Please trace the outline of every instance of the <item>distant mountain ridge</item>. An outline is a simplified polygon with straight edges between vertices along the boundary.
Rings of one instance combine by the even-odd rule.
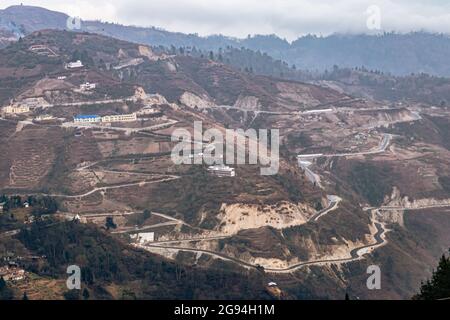
[[[175,47],[195,47],[202,50],[209,50],[217,52],[222,48],[232,47],[249,49],[266,53],[274,58],[286,61],[290,66],[295,65],[297,69],[316,71],[330,70],[336,65],[340,67],[364,67],[370,70],[377,70],[398,75],[407,75],[413,73],[427,73],[440,76],[450,77],[450,39],[449,35],[423,33],[397,34],[390,33],[377,36],[371,35],[332,35],[327,37],[305,36],[291,43],[274,35],[258,35],[244,39],[232,38],[220,35],[201,37],[195,34],[185,34],[178,32],[171,32],[153,27],[149,28],[122,25],[97,21],[83,21],[81,31],[94,32],[124,40],[156,46]],[[6,30],[13,33],[18,37],[42,29],[67,29],[66,23],[68,15],[38,7],[24,6],[13,6],[0,11],[0,30]]]

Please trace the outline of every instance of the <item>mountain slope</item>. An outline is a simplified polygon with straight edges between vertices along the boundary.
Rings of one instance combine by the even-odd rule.
[[[370,69],[384,71],[399,75],[422,72],[443,76],[450,76],[450,67],[447,62],[450,54],[450,37],[443,35],[422,33],[400,34],[385,34],[380,36],[358,35],[333,35],[326,37],[306,36],[298,39],[291,44],[275,36],[257,36],[244,39],[238,39],[221,36],[200,37],[196,35],[191,35],[170,32],[155,28],[146,28],[134,27],[96,21],[84,21],[81,26],[83,31],[95,32],[125,40],[157,46],[194,47],[204,50],[218,51],[229,46],[238,47],[244,47],[252,50],[265,52],[276,59],[284,60],[291,65],[295,64],[298,69],[323,71],[327,69],[332,69],[335,64],[344,67],[364,66]],[[23,6],[14,6],[0,11],[0,28],[15,32],[18,36],[42,29],[66,29],[67,15],[37,7]]]

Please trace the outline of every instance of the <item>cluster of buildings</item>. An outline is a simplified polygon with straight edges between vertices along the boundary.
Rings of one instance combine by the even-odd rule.
[[[2,112],[6,114],[21,114],[28,113],[35,109],[40,108],[45,108],[49,106],[48,102],[44,99],[41,97],[33,97],[35,98],[30,98],[22,99],[20,102],[11,100],[10,104],[9,105],[2,108]]]
[[[97,85],[95,83],[91,83],[87,82],[85,83],[80,85],[80,90],[83,91],[90,91],[95,89]]]
[[[21,114],[30,112],[30,107],[26,105],[11,105],[4,107],[2,111],[7,114]]]
[[[236,175],[235,169],[228,166],[222,165],[215,165],[217,166],[212,166],[208,167],[208,172],[215,176],[220,177],[235,177]]]
[[[26,275],[26,271],[22,269],[17,267],[4,266],[6,267],[0,267],[0,277],[2,277],[6,282],[10,281],[14,282],[24,280]]]
[[[105,116],[93,115],[78,115],[74,117],[74,123],[98,123],[103,122],[101,123],[123,122],[128,122],[137,121],[137,116],[136,112],[131,114],[109,115]]]
[[[45,45],[33,45],[29,47],[29,51],[30,51],[38,55],[46,56],[50,57],[54,57],[58,56],[54,51],[47,46]]]

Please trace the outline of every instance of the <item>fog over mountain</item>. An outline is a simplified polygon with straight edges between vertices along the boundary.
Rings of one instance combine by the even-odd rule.
[[[386,0],[348,0],[342,1],[324,0],[320,1],[308,0],[267,0],[263,1],[255,0],[204,1],[200,0],[168,0],[164,1],[116,0],[109,1],[103,0],[90,2],[81,0],[66,1],[48,0],[27,0],[22,4],[40,6],[53,10],[67,13],[72,16],[78,16],[86,20],[98,20],[120,23],[125,25],[156,26],[175,32],[197,33],[203,36],[215,34],[243,38],[250,34],[276,34],[291,41],[308,34],[325,35],[336,33],[372,33],[367,27],[366,20],[372,14],[374,5],[380,10],[380,27],[382,31],[392,31],[404,33],[422,30],[429,32],[448,32],[450,28],[450,2],[443,0],[435,0],[431,1],[421,0],[406,1]],[[0,5],[1,9],[22,3],[22,1],[4,0]]]
[[[450,39],[448,35],[422,32],[408,33],[404,34],[398,33],[350,34],[334,34],[324,37],[313,35],[307,35],[290,42],[275,35],[257,35],[244,38],[237,38],[218,35],[203,37],[197,34],[187,34],[179,32],[171,32],[155,27],[146,28],[103,22],[96,20],[87,20],[82,22],[80,31],[86,31],[103,34],[125,40],[157,46],[194,47],[204,50],[218,51],[222,48],[231,47],[244,47],[249,49],[266,53],[274,58],[285,61],[291,66],[295,65],[297,69],[325,71],[332,69],[336,65],[343,67],[358,67],[363,66],[371,70],[378,70],[398,75],[403,75],[422,72],[442,76],[450,76],[449,55],[450,57]],[[65,29],[68,15],[37,7],[21,6],[14,6],[0,11],[0,29],[6,30],[20,36],[36,30],[48,28]],[[119,10],[116,14],[128,16],[131,12]],[[434,7],[430,5],[424,12],[431,14]],[[146,25],[158,23],[158,19],[153,20],[149,19]],[[445,10],[441,11],[436,17],[445,16]],[[181,32],[190,28],[179,28]],[[340,24],[336,24],[336,31]],[[444,3],[443,8],[448,7]]]

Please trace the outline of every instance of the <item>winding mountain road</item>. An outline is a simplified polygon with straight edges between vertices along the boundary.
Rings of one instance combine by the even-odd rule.
[[[381,223],[376,222],[375,225],[377,229],[377,233],[374,235],[375,243],[357,248],[353,249],[350,253],[350,258],[316,260],[303,262],[284,268],[264,268],[264,271],[271,273],[291,273],[308,266],[318,266],[332,264],[344,264],[362,259],[366,254],[370,253],[370,249],[374,250],[374,249],[383,245],[386,243],[385,235],[387,231]],[[135,246],[145,250],[152,248],[163,250],[171,250],[196,253],[207,254],[223,260],[233,262],[245,268],[256,269],[260,268],[261,266],[252,264],[233,257],[228,256],[222,253],[209,250],[174,246],[166,246],[161,244],[168,243],[173,243],[171,242],[165,242],[161,243],[149,243],[145,245],[135,245]],[[201,239],[197,239],[199,242]]]
[[[120,184],[112,186],[101,187],[97,187],[87,192],[81,194],[75,195],[69,195],[46,193],[24,193],[23,195],[34,196],[44,196],[57,198],[72,199],[80,199],[89,196],[98,192],[105,192],[111,190],[131,187],[138,186],[142,186],[172,181],[182,178],[179,176],[167,176],[167,177],[159,180],[151,181],[144,181],[133,183],[128,183]],[[19,193],[15,193],[15,195],[22,195]],[[121,172],[116,172],[119,173]]]

